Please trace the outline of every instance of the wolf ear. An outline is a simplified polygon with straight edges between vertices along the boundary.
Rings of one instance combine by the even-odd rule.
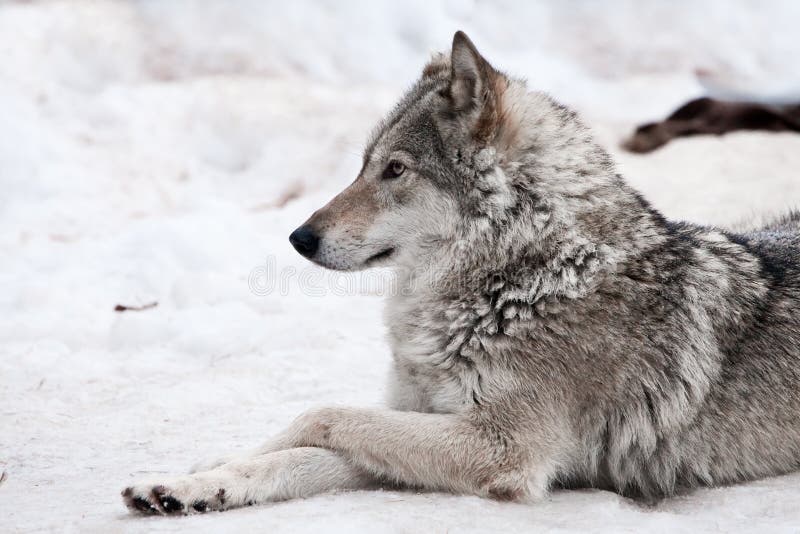
[[[488,85],[492,74],[494,70],[478,51],[467,35],[461,31],[457,31],[453,38],[451,57],[450,97],[453,105],[453,111],[464,111],[469,110],[479,103]]]

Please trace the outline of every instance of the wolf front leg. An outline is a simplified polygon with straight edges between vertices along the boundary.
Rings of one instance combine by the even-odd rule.
[[[213,469],[179,477],[144,481],[123,490],[124,501],[131,510],[148,514],[180,514],[223,510],[247,505],[304,497],[331,491],[377,488],[382,482],[401,486],[479,495],[504,500],[525,500],[545,494],[554,465],[544,453],[556,439],[542,440],[539,446],[521,448],[506,432],[490,424],[483,424],[459,415],[344,408],[327,408],[306,413],[295,421],[288,430],[253,454],[223,464]]]
[[[132,511],[147,514],[187,514],[229,509],[248,505],[306,497],[330,491],[364,489],[378,487],[377,481],[365,471],[355,466],[340,454],[330,450],[312,447],[299,447],[234,460],[211,470],[172,478],[160,478],[143,481],[127,488],[122,493],[125,504]]]
[[[529,453],[530,449],[518,446],[506,430],[461,415],[424,413],[374,409],[327,408],[309,412],[299,418],[279,440],[285,445],[322,447],[342,453],[352,464],[379,479],[391,481],[403,486],[479,495],[504,500],[525,500],[545,494],[552,470],[548,468],[549,464]]]

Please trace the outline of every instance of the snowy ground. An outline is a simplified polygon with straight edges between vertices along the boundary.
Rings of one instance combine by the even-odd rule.
[[[431,50],[446,48],[455,29],[464,28],[492,61],[578,108],[612,152],[636,123],[658,117],[702,91],[691,71],[703,66],[766,96],[799,86],[797,72],[799,2],[596,2],[552,3],[369,2],[153,1],[135,2],[2,2],[0,10],[0,443],[0,531],[269,531],[460,532],[464,531],[653,532],[743,531],[800,532],[800,474],[726,488],[703,490],[648,508],[602,491],[559,492],[535,506],[502,504],[469,497],[391,492],[342,494],[191,518],[135,518],[126,513],[118,493],[128,482],[147,474],[181,472],[198,460],[255,446],[308,407],[327,404],[380,404],[389,355],[382,336],[380,276],[337,278],[308,265],[290,249],[286,235],[357,173],[361,145],[370,127],[417,74]],[[724,137],[680,140],[649,156],[618,155],[621,171],[670,217],[727,225],[800,204],[800,135],[739,133]],[[115,313],[114,306],[156,302],[148,311]]]

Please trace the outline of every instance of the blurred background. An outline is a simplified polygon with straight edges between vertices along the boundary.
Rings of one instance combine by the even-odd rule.
[[[330,275],[305,263],[288,245],[287,234],[356,176],[368,131],[420,73],[431,52],[448,49],[455,29],[463,29],[494,65],[578,110],[619,163],[621,173],[669,217],[732,226],[800,205],[800,136],[793,133],[746,132],[680,139],[646,156],[623,152],[618,145],[638,124],[661,118],[695,96],[743,92],[765,100],[800,93],[799,1],[503,1],[356,1],[174,0],[118,1],[0,1],[0,424],[1,516],[14,528],[170,530],[177,524],[129,522],[117,493],[131,479],[152,473],[181,472],[198,460],[254,446],[310,406],[333,403],[378,404],[390,355],[383,340],[380,291],[358,283],[350,296],[332,293]],[[582,495],[583,516],[570,517],[565,499],[535,513],[447,498],[450,526],[478,529],[499,513],[507,524],[589,527],[612,520],[637,526],[679,524],[688,509],[700,524],[724,526],[733,501],[737,520],[779,521],[794,512],[785,504],[788,485],[777,485],[739,502],[732,493],[699,492],[698,500],[666,505],[660,516],[646,515],[603,493]],[[267,514],[249,510],[184,524],[198,528],[241,527],[257,517],[261,525],[280,526],[314,511],[330,528],[386,522],[394,528],[418,528],[422,518],[402,515],[391,524],[383,506],[433,513],[443,501],[432,497],[383,495],[324,497],[271,509]],[[340,514],[342,498],[351,512]]]

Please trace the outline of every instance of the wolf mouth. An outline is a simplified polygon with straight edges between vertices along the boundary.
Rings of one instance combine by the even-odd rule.
[[[368,258],[364,263],[368,265],[378,261],[382,260],[391,256],[394,252],[394,247],[390,247]]]

